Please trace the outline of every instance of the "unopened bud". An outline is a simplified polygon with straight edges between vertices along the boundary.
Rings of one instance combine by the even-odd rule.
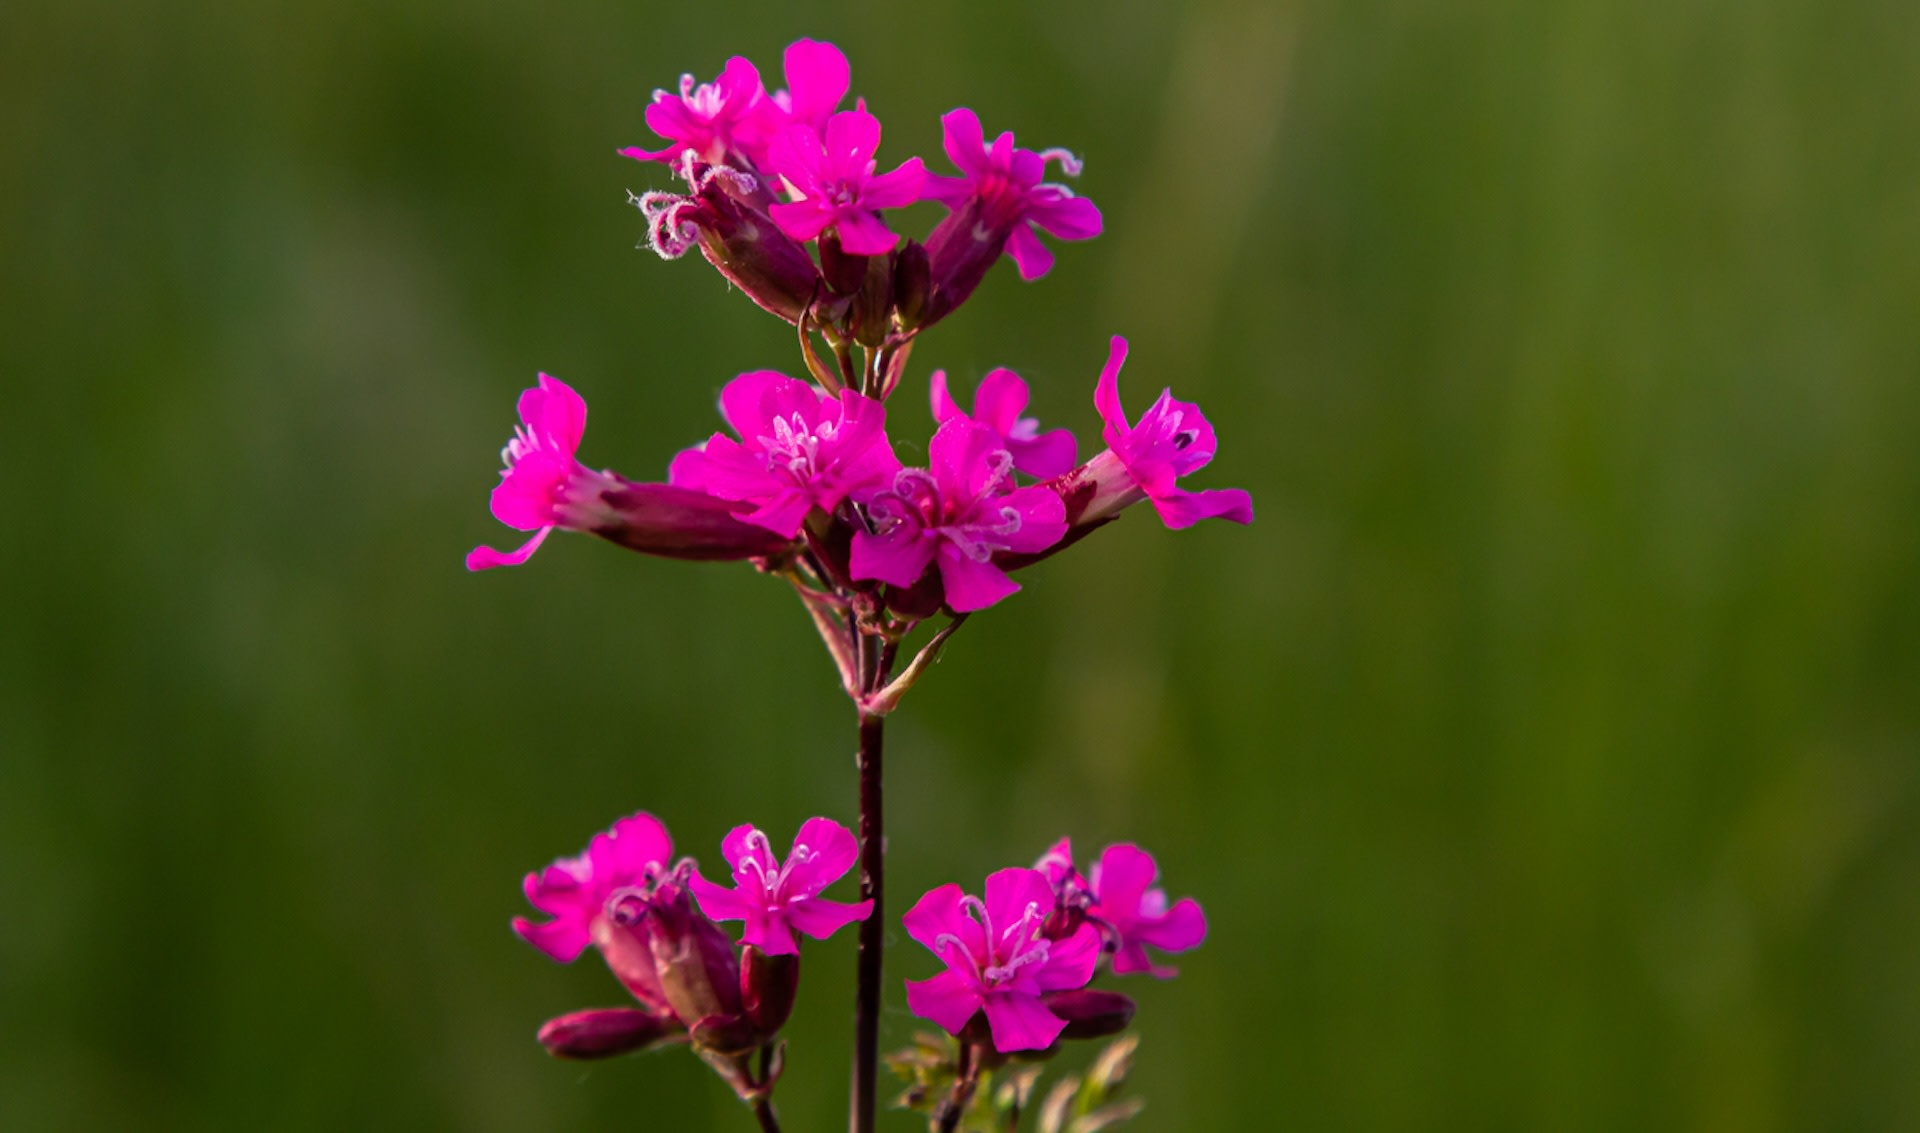
[[[912,330],[918,327],[924,314],[932,293],[931,261],[925,246],[909,238],[903,242],[894,257],[893,299],[895,314],[902,328]]]
[[[1040,999],[1047,1009],[1068,1023],[1059,1036],[1064,1039],[1087,1039],[1100,1038],[1120,1032],[1129,1025],[1135,1010],[1135,1003],[1125,994],[1091,989],[1045,993]]]
[[[1012,223],[991,224],[986,206],[980,196],[975,196],[939,223],[929,235],[926,246],[930,261],[931,293],[922,315],[922,326],[931,326],[965,302],[1003,252],[1012,228]]]
[[[749,944],[742,949],[742,999],[745,1012],[763,1038],[776,1034],[789,1018],[796,997],[800,971],[798,954],[770,955]]]
[[[841,246],[836,232],[829,231],[822,234],[817,241],[820,258],[820,271],[830,289],[839,295],[850,296],[860,290],[867,276],[869,257],[846,253]]]
[[[682,880],[670,875],[656,886],[647,909],[649,942],[664,995],[678,1018],[690,1024],[713,1017],[735,1018],[741,1013],[739,968],[732,941],[695,906]]]
[[[803,246],[780,231],[767,215],[711,187],[700,193],[697,207],[684,214],[697,228],[699,246],[706,259],[725,277],[762,308],[795,325],[818,291],[821,276]]]
[[[555,1057],[580,1060],[604,1058],[639,1051],[664,1042],[684,1040],[685,1033],[675,1020],[649,1011],[632,1008],[608,1008],[580,1011],[549,1020],[538,1031],[537,1040]]]
[[[631,550],[664,557],[708,561],[767,557],[783,554],[792,543],[773,532],[734,517],[732,504],[694,490],[656,483],[638,483],[603,474],[595,478],[595,499],[577,506],[581,528]]]

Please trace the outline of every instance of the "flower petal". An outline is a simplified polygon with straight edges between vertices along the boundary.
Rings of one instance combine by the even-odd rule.
[[[1131,935],[1132,939],[1166,952],[1181,952],[1197,947],[1203,942],[1207,934],[1207,922],[1203,911],[1197,901],[1191,898],[1182,898],[1162,917],[1140,923]]]
[[[945,370],[937,370],[929,377],[930,397],[933,417],[937,425],[942,424],[953,417],[968,416],[954,401],[949,392]]]
[[[1158,876],[1157,866],[1152,856],[1134,844],[1123,843],[1108,847],[1101,856],[1092,879],[1096,898],[1101,908],[1117,917],[1124,916],[1129,923],[1136,915],[1144,895]]]
[[[941,545],[938,558],[946,603],[955,613],[966,613],[990,607],[1021,589],[1004,570],[987,561],[975,561],[949,543]]]
[[[906,980],[908,1007],[913,1014],[927,1020],[957,1036],[981,1007],[983,997],[965,980],[952,971],[944,971],[926,980]]]
[[[783,54],[782,64],[789,94],[789,111],[793,120],[819,125],[829,116],[845,97],[850,87],[850,67],[844,54],[832,43],[803,38],[789,45]]]
[[[959,937],[972,950],[985,941],[979,925],[964,912],[963,903],[967,896],[958,884],[947,883],[927,892],[902,917],[903,926],[913,940],[945,959],[938,942],[939,937],[949,934]]]
[[[1094,404],[1105,425],[1103,436],[1108,446],[1117,450],[1124,447],[1131,430],[1127,423],[1118,393],[1117,378],[1127,356],[1128,344],[1123,337],[1113,336],[1110,341],[1110,354],[1098,378],[1094,398]]]
[[[1003,1053],[1043,1049],[1053,1043],[1067,1023],[1046,1008],[1037,997],[1010,993],[988,993],[983,1004],[995,1048]]]
[[[984,132],[978,117],[970,108],[960,107],[942,115],[943,147],[950,160],[972,181],[977,180],[987,172]]]
[[[866,920],[871,914],[873,906],[872,900],[847,903],[816,897],[805,897],[790,902],[785,911],[786,920],[792,929],[815,939],[825,939],[849,923]]]
[[[858,844],[853,834],[837,821],[816,816],[803,823],[796,835],[789,860],[786,892],[790,895],[811,897],[843,877],[858,860]],[[808,855],[797,861],[791,859],[804,854]]]
[[[871,256],[882,255],[892,250],[900,238],[889,229],[877,214],[865,208],[857,208],[839,215],[836,229],[842,249],[850,255]],[[776,213],[784,206],[776,205],[772,207]],[[807,239],[811,237],[800,237],[789,231],[797,239]]]
[[[1055,259],[1053,254],[1038,237],[1030,225],[1020,223],[1015,225],[1009,234],[1005,246],[1005,252],[1014,262],[1022,280],[1031,282],[1043,277],[1050,271]]]
[[[716,921],[748,920],[759,908],[759,904],[737,890],[723,887],[696,873],[688,881],[688,886],[703,913],[710,919]]]
[[[1029,386],[1015,371],[1002,367],[991,370],[982,380],[975,394],[971,416],[977,421],[992,428],[1006,438],[1012,433],[1030,399]]]
[[[1176,488],[1151,498],[1151,503],[1167,527],[1175,530],[1187,528],[1204,519],[1222,518],[1245,525],[1254,521],[1250,494],[1243,489],[1210,489],[1195,492]]]
[[[1036,906],[1043,911],[1052,908],[1054,900],[1052,888],[1044,875],[1035,870],[1022,867],[1012,867],[997,871],[987,877],[985,888],[985,905],[992,924],[999,928],[1012,925],[1025,915],[1029,906]]]
[[[476,572],[497,567],[519,565],[528,560],[552,531],[553,527],[543,527],[517,549],[509,552],[502,552],[483,545],[473,548],[468,554],[465,561],[466,569]]]
[[[914,586],[934,558],[940,541],[917,523],[903,523],[890,535],[882,536],[856,530],[853,536],[849,560],[849,573],[854,580],[875,580],[902,587]]]
[[[1069,429],[1061,428],[1042,433],[1028,440],[1009,439],[1008,446],[1015,459],[1015,466],[1021,472],[1039,479],[1048,479],[1063,475],[1075,467],[1077,462],[1077,439]]]
[[[1052,943],[1046,963],[1034,976],[1041,989],[1048,991],[1070,990],[1085,987],[1093,978],[1102,950],[1100,931],[1092,924],[1082,923],[1070,937]]]

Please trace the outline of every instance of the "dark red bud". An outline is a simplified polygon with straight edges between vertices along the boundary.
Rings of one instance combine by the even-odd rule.
[[[745,1012],[763,1038],[776,1034],[789,1018],[796,997],[800,971],[799,956],[795,954],[770,955],[751,945],[742,949],[742,998]]]
[[[787,552],[792,542],[766,529],[734,518],[733,505],[700,492],[659,483],[638,483],[622,480],[598,493],[602,507],[593,508],[589,530],[607,540],[636,551],[669,558],[710,561],[775,556]]]
[[[931,326],[965,302],[1001,255],[1012,229],[1010,223],[993,224],[981,198],[975,196],[946,217],[930,234],[926,245],[930,260],[931,297],[923,312],[921,326]]]
[[[698,206],[690,218],[698,230],[701,253],[725,277],[762,308],[795,325],[820,288],[820,275],[804,246],[782,233],[766,214],[713,188],[700,193]]]
[[[540,1028],[537,1038],[552,1056],[570,1059],[598,1059],[639,1051],[661,1043],[685,1040],[685,1033],[675,1020],[644,1010],[629,1008],[608,1008],[580,1011],[552,1019]]]
[[[820,270],[831,290],[840,295],[850,296],[860,290],[868,274],[868,257],[846,253],[841,247],[836,233],[830,230],[821,234],[817,241],[820,258]]]
[[[697,1050],[720,1055],[736,1056],[748,1053],[761,1045],[763,1036],[751,1021],[739,1015],[715,1015],[700,1019],[690,1029],[690,1039]]]
[[[1060,1035],[1061,1039],[1091,1039],[1105,1037],[1123,1030],[1129,1025],[1135,1010],[1135,1003],[1125,994],[1089,989],[1043,993],[1041,1002],[1057,1016],[1066,1020],[1067,1025]]]
[[[650,944],[662,989],[675,1014],[682,1020],[703,1020],[713,1016],[734,1017],[740,1015],[740,975],[732,941],[696,908],[683,884],[667,879],[656,887],[649,909]]]
[[[892,329],[893,291],[894,270],[892,255],[867,257],[865,275],[854,299],[849,321],[855,340],[870,348],[876,348],[886,341]]]
[[[904,329],[913,330],[919,326],[932,293],[931,260],[924,245],[910,239],[904,241],[895,254],[893,288],[894,306],[897,319]]]

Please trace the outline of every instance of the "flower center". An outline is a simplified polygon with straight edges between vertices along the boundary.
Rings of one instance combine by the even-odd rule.
[[[769,871],[769,864],[776,861],[769,841],[763,832],[756,829],[748,834],[745,840],[747,851],[737,867],[739,880],[744,887],[749,881],[759,889],[758,899],[771,906],[782,906],[789,900],[783,890],[797,866],[810,862],[817,857],[817,852],[802,843],[796,843],[786,861]]]
[[[981,926],[986,943],[986,955],[977,958],[955,934],[941,934],[935,939],[936,950],[953,952],[965,961],[967,969],[978,983],[989,988],[1012,981],[1023,968],[1046,963],[1050,952],[1050,942],[1040,933],[1047,914],[1038,903],[1029,902],[1021,915],[1013,924],[997,931],[990,913],[982,901],[969,895],[962,900],[963,910]]]
[[[796,486],[802,486],[819,475],[821,470],[820,453],[821,445],[833,442],[837,432],[836,422],[826,421],[811,427],[800,413],[796,412],[786,418],[776,417],[772,423],[772,436],[758,436],[757,441],[765,452],[770,471],[785,470]]]

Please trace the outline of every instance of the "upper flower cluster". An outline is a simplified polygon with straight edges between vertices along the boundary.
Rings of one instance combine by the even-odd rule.
[[[647,217],[653,248],[671,259],[698,245],[708,260],[761,306],[796,323],[811,310],[817,321],[874,341],[930,325],[962,304],[1002,253],[1013,259],[1023,280],[1039,279],[1054,262],[1036,232],[1068,240],[1089,240],[1103,229],[1099,209],[1061,184],[1044,182],[1048,162],[1077,177],[1082,164],[1067,151],[1022,149],[1006,131],[989,144],[975,112],[961,107],[943,117],[944,148],[958,175],[931,174],[918,156],[883,172],[878,157],[883,127],[863,101],[841,110],[851,85],[850,66],[837,46],[804,38],[787,47],[782,60],[787,89],[768,92],[754,63],[734,56],[711,83],[683,75],[677,92],[657,90],[645,116],[648,127],[669,144],[656,149],[629,147],[619,152],[637,160],[665,163],[688,184],[689,193],[650,192],[634,198]],[[923,242],[901,239],[882,214],[924,200],[938,202],[950,212]],[[879,266],[843,262],[847,258],[886,257]],[[817,243],[818,267],[802,246]]]

